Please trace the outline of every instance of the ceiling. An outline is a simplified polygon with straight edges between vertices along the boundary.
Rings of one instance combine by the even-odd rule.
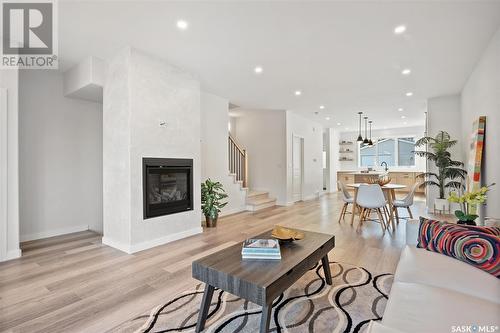
[[[197,75],[204,90],[229,99],[231,103],[247,108],[294,110],[329,127],[352,130],[357,127],[357,111],[364,111],[374,122],[374,128],[423,125],[426,98],[435,96],[459,93],[500,22],[500,1],[412,1],[286,2],[282,1],[182,2],[144,1],[126,2],[116,1],[84,2],[62,1],[59,5],[59,52],[62,70],[66,69],[90,55],[110,59],[119,48],[130,45],[162,58]],[[187,21],[190,27],[182,32],[175,24],[180,19]],[[393,33],[394,27],[403,24],[408,28],[401,36]],[[411,68],[411,75],[401,75],[402,68]],[[263,68],[261,75],[254,72],[256,65]],[[404,95],[409,91],[415,93],[411,98]],[[297,90],[303,92],[299,97],[293,93]]]

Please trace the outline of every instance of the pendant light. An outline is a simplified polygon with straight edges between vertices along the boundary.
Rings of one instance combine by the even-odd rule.
[[[363,141],[363,144],[368,144],[369,142],[367,134],[367,119],[369,118],[365,116],[364,118],[365,122],[365,137]]]
[[[372,135],[372,122],[374,122],[370,120],[369,123],[369,139],[368,146],[373,146]]]
[[[358,112],[359,118],[359,126],[358,137],[356,141],[359,142],[363,142],[363,139],[361,135],[361,116],[363,112]]]

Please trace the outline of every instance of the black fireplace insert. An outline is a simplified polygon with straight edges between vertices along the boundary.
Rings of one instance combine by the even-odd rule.
[[[143,209],[144,219],[187,211],[193,209],[193,159],[157,158],[143,158],[143,199],[144,207]]]

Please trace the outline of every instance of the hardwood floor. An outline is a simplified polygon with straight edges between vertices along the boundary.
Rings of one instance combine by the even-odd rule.
[[[0,332],[104,332],[133,317],[143,313],[191,286],[194,281],[191,277],[191,261],[242,241],[246,238],[264,231],[277,224],[336,235],[336,246],[329,259],[359,265],[376,272],[394,272],[402,248],[405,242],[405,223],[402,219],[395,232],[383,234],[377,223],[366,222],[361,232],[356,232],[357,219],[352,227],[347,214],[346,221],[337,222],[342,204],[338,194],[328,194],[319,199],[298,203],[292,206],[271,208],[255,213],[247,212],[221,218],[217,228],[206,230],[201,234],[131,255],[101,244],[101,236],[89,231],[23,243],[23,258],[0,263]],[[425,215],[423,201],[417,201],[413,208],[414,216]]]

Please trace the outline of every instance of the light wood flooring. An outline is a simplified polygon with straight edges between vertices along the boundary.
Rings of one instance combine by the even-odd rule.
[[[329,259],[359,265],[376,272],[394,272],[402,248],[405,242],[405,223],[403,219],[395,232],[382,234],[380,226],[373,222],[364,223],[362,231],[356,232],[357,218],[353,227],[346,215],[346,221],[339,224],[338,218],[342,205],[338,194],[327,194],[318,199],[299,203],[289,207],[275,207],[255,213],[247,212],[220,218],[218,228],[207,229],[201,234],[131,255],[101,244],[101,236],[89,231],[23,243],[23,258],[0,263],[0,332],[105,332],[121,323],[145,312],[191,286],[195,282],[191,277],[191,261],[242,241],[246,238],[264,231],[277,224],[313,231],[335,234],[336,246]],[[424,215],[424,205],[420,200],[412,209],[415,216]]]

